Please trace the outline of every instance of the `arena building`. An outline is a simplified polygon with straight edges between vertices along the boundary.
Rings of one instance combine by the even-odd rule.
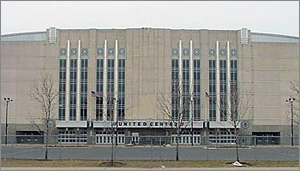
[[[56,114],[53,119],[55,129],[52,129],[52,135],[59,135],[58,142],[63,143],[70,143],[109,144],[111,140],[109,131],[112,125],[117,129],[116,134],[119,144],[129,143],[124,137],[131,136],[130,142],[140,143],[140,136],[175,136],[172,131],[177,122],[163,113],[159,107],[159,101],[161,97],[169,97],[172,117],[176,119],[176,85],[182,87],[182,96],[179,104],[185,106],[185,111],[183,117],[183,132],[180,140],[180,144],[190,144],[193,138],[193,144],[201,144],[201,137],[209,135],[211,143],[230,143],[234,142],[232,119],[231,114],[226,108],[234,109],[232,91],[236,87],[247,99],[247,113],[239,120],[238,129],[241,135],[290,136],[290,125],[286,116],[289,109],[286,99],[292,94],[289,85],[291,81],[299,80],[299,38],[290,36],[252,32],[245,28],[238,30],[206,30],[140,28],[122,29],[61,29],[50,27],[47,31],[1,35],[1,119],[2,135],[5,135],[6,107],[7,102],[3,99],[8,97],[14,101],[9,102],[8,122],[8,135],[38,135],[37,130],[31,119],[41,117],[41,111],[38,105],[28,94],[32,85],[32,81],[42,73],[49,73],[53,75],[56,88],[59,93],[56,105]],[[216,135],[230,135],[222,139],[218,139]],[[75,139],[73,135],[81,135],[80,139]],[[15,140],[20,142],[25,140]]]

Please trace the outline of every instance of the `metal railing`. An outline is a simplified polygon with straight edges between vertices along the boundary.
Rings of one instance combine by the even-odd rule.
[[[110,134],[101,134],[90,136],[84,135],[52,135],[48,137],[49,141],[49,159],[101,159],[105,160],[110,159],[111,153],[111,143],[112,139]],[[123,134],[115,135],[113,141],[114,146],[113,151],[115,159],[124,160],[174,160],[176,148],[176,137],[174,141],[174,135],[168,136],[126,136]],[[238,136],[237,141],[241,160],[273,160],[290,161],[299,159],[299,137],[294,137],[294,146],[291,146],[291,137],[273,136]],[[226,135],[214,136],[193,136],[183,135],[179,137],[179,158],[185,160],[235,160],[235,141],[234,137]],[[11,135],[7,137],[7,145],[5,145],[5,136],[2,136],[2,158],[16,158],[39,159],[43,159],[45,151],[45,143],[46,137],[37,135]],[[191,142],[194,137],[194,143]]]

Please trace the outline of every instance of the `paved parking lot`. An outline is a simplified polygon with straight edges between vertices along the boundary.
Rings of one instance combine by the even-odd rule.
[[[114,155],[116,159],[149,160],[171,160],[175,159],[175,147],[150,147],[137,146],[133,147],[114,147]],[[49,147],[49,158],[52,159],[110,159],[111,153],[111,146],[86,146],[84,147]],[[294,160],[299,160],[299,147],[265,147],[255,147],[239,149],[240,158],[246,160],[279,160],[283,161]],[[179,150],[179,156],[181,160],[231,160],[235,158],[235,148],[227,149],[226,148],[220,149],[206,149],[202,147],[181,147]],[[2,145],[1,150],[2,158],[16,158],[39,159],[43,159],[45,149],[43,146],[31,145],[20,145],[14,146],[6,145],[8,146]]]

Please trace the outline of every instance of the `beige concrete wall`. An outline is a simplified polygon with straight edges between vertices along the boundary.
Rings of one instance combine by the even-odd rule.
[[[207,99],[204,94],[208,89],[208,59],[213,58],[208,55],[209,49],[215,49],[215,42],[219,41],[221,49],[226,49],[226,41],[230,41],[230,49],[237,49],[238,53],[238,80],[243,90],[252,93],[250,100],[254,105],[247,117],[254,119],[254,125],[287,125],[284,112],[287,108],[285,101],[289,94],[288,82],[299,78],[299,43],[253,43],[249,45],[240,45],[240,31],[208,30],[177,30],[144,28],[146,29],[102,30],[91,29],[87,30],[57,30],[58,39],[56,44],[51,45],[46,42],[1,42],[1,98],[8,96],[15,100],[10,105],[10,122],[17,123],[29,123],[28,116],[29,112],[38,114],[37,106],[27,95],[30,88],[30,83],[33,78],[37,77],[41,70],[53,73],[56,77],[56,85],[58,85],[58,59],[66,57],[59,54],[60,48],[67,48],[67,40],[71,41],[71,48],[77,48],[77,41],[81,40],[83,48],[88,48],[89,52],[88,59],[88,118],[95,119],[95,99],[90,96],[90,91],[96,89],[96,59],[100,58],[96,53],[97,48],[104,48],[104,40],[108,41],[108,48],[114,48],[117,39],[120,48],[126,48],[126,102],[126,119],[160,119],[165,118],[157,108],[157,99],[159,94],[169,94],[171,83],[171,59],[179,58],[171,54],[172,48],[178,48],[178,41],[182,41],[183,48],[189,48],[189,41],[193,40],[193,47],[201,49],[201,55],[194,58],[201,59],[201,119],[207,119]],[[2,99],[1,118],[3,124],[4,118],[4,102]],[[108,56],[110,60],[115,56]],[[187,60],[190,56],[183,56]],[[71,56],[72,59],[78,56]]]
[[[254,117],[255,124],[260,125],[283,125],[287,124],[286,113],[289,109],[289,107],[285,100],[289,97],[292,93],[289,88],[289,81],[299,80],[299,43],[254,43],[253,46],[253,64],[254,86],[254,111],[255,119]],[[300,97],[295,97],[298,99]]]
[[[4,123],[5,121],[5,101],[2,99],[5,97],[10,97],[14,101],[9,103],[9,108],[8,123],[25,124],[31,123],[31,117],[34,118],[40,115],[41,111],[37,104],[29,95],[31,86],[34,79],[39,77],[42,72],[52,73],[55,78],[58,76],[57,69],[57,63],[58,65],[57,57],[52,55],[53,47],[46,46],[45,42],[1,42],[1,102],[1,122]],[[57,80],[55,80],[55,85],[57,85]],[[38,120],[34,120],[38,122]]]

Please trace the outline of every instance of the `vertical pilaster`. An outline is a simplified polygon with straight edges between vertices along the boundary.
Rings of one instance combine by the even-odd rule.
[[[181,111],[182,113],[183,100],[182,98],[183,96],[182,78],[182,42],[180,39],[179,44],[179,58],[178,63],[179,67],[178,65],[179,70],[178,72],[179,82],[178,84],[179,88],[178,86],[179,94],[179,109],[178,113],[179,111],[178,116],[180,113]]]
[[[230,64],[230,43],[231,42],[227,41],[227,66],[226,64],[227,68],[227,75],[226,82],[227,88],[226,92],[227,96],[227,121],[230,121],[231,119],[231,92],[230,76],[231,75]]]
[[[220,67],[219,50],[219,41],[216,41],[216,121],[220,121]]]
[[[70,105],[70,40],[68,40],[67,43],[67,51],[66,68],[66,88],[65,105],[65,121],[69,121]]]
[[[105,40],[104,45],[104,51],[103,68],[103,121],[107,121],[107,40]]]
[[[89,89],[90,90],[95,90],[96,92],[97,76],[96,78],[97,70],[97,58],[98,60],[97,53],[97,45],[98,47],[97,38],[97,33],[96,29],[90,29],[89,32],[89,41],[88,46],[89,50],[88,63],[88,69],[87,67],[88,73],[88,82],[87,101],[88,107],[87,111],[88,117],[88,121],[96,120],[96,99],[95,97],[91,97]]]
[[[193,118],[194,112],[193,108],[194,98],[194,92],[193,88],[194,86],[193,81],[194,83],[193,74],[193,69],[194,71],[193,62],[193,42],[191,39],[190,44],[190,56],[189,60],[190,64],[189,71],[189,80],[190,78],[189,82],[190,98],[190,102],[191,102],[189,106],[190,110],[190,120],[195,119]]]
[[[113,100],[114,104],[114,111],[113,109],[114,117],[114,121],[117,121],[117,108],[118,92],[118,40],[116,40],[115,43],[115,52],[114,67],[114,102]]]
[[[78,40],[78,48],[77,65],[77,75],[76,96],[76,121],[80,121],[80,115],[81,111],[80,102],[81,101],[80,98],[80,94],[81,78],[81,42],[82,41]]]

